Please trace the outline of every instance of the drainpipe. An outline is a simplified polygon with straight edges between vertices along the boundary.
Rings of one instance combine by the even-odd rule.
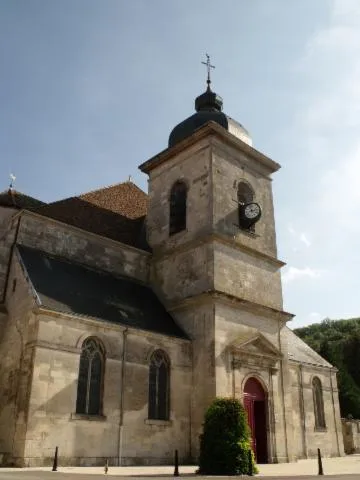
[[[118,444],[118,466],[121,466],[122,461],[123,439],[123,434],[124,402],[125,378],[125,370],[126,352],[127,340],[128,328],[123,329],[123,349],[122,353],[121,376],[121,390],[120,394],[119,417],[119,421]]]
[[[334,395],[332,377],[332,371],[330,367],[329,371],[330,375],[330,379],[331,393],[332,403],[334,419],[334,423],[336,435],[337,444],[338,456],[340,456],[340,449],[338,432],[337,423],[335,406]]]
[[[304,395],[303,374],[303,367],[301,364],[299,367],[300,393],[300,410],[301,416],[302,432],[303,448],[303,452],[304,458],[308,458],[307,446],[306,433],[306,421],[305,402]]]
[[[231,355],[231,360],[232,378],[232,396],[235,400],[235,357],[233,352]]]
[[[285,448],[286,456],[288,462],[289,460],[288,442],[287,427],[286,415],[285,398],[284,377],[283,358],[283,354],[280,360],[280,377],[282,397],[282,405],[283,415]],[[282,355],[281,336],[280,321],[278,318],[278,338],[279,350]]]

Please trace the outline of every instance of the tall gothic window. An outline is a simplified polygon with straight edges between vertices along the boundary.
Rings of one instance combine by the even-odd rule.
[[[169,234],[172,235],[186,229],[187,203],[187,188],[184,182],[178,180],[173,186],[170,193],[170,207],[169,230]]]
[[[313,396],[314,407],[315,423],[315,429],[322,429],[326,428],[324,408],[323,397],[322,387],[320,379],[318,377],[314,377],[312,382]]]
[[[105,352],[103,347],[99,340],[93,337],[90,337],[85,340],[82,346],[82,351],[80,359],[77,394],[76,413],[92,415],[100,415],[102,412],[102,399],[103,383],[105,360]]]
[[[169,409],[170,377],[170,363],[167,355],[161,350],[157,350],[151,355],[149,370],[149,396],[148,413],[149,419],[168,420],[169,418]]]

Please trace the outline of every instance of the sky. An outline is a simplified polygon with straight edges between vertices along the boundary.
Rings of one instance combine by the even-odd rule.
[[[212,88],[224,98],[224,111],[244,125],[251,132],[254,147],[282,165],[281,170],[275,174],[273,183],[279,257],[288,264],[282,270],[284,309],[297,315],[289,326],[294,328],[330,318],[334,319],[360,316],[359,274],[360,270],[360,187],[360,0],[354,0],[84,0],[0,0],[0,191],[8,187],[10,173],[16,174],[16,189],[48,202],[127,180],[129,176],[146,192],[148,179],[136,167],[166,147],[170,131],[178,123],[193,113],[195,97],[204,91],[206,75],[202,62],[208,52],[216,68],[212,71]]]

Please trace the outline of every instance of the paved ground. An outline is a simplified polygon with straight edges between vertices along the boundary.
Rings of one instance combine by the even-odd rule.
[[[0,480],[54,480],[54,476],[60,480],[93,480],[104,479],[104,469],[101,467],[64,467],[58,466],[58,472],[52,472],[51,467],[38,469],[10,469],[0,468]],[[259,467],[260,472],[257,477],[266,477],[266,480],[278,480],[280,476],[282,480],[288,480],[296,478],[299,480],[314,479],[320,479],[317,475],[317,460],[313,459],[309,460],[301,460],[295,463],[283,464],[261,465]],[[327,480],[360,480],[360,455],[352,455],[339,458],[323,459],[323,466],[325,475]],[[162,480],[173,479],[173,467],[109,467],[108,477],[115,480],[117,478],[121,480],[149,480],[149,478]],[[186,480],[201,480],[215,477],[205,477],[194,475],[197,467],[193,466],[180,466],[180,476],[186,477]]]

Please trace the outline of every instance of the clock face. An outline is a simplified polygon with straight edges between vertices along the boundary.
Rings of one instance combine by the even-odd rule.
[[[257,218],[260,214],[261,213],[260,206],[256,203],[249,203],[249,204],[245,206],[244,213],[245,217],[248,219],[253,219]]]

